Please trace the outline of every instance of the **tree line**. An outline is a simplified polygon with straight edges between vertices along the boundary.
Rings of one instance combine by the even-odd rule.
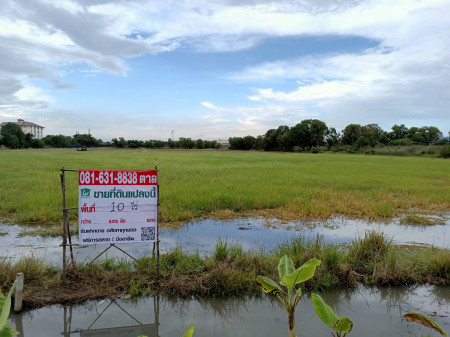
[[[190,138],[180,137],[178,141],[172,140],[170,137],[167,142],[160,140],[150,140],[146,141],[136,140],[125,140],[122,136],[118,139],[116,138],[112,139],[112,146],[119,148],[137,148],[141,147],[152,148],[159,149],[157,148],[186,149],[206,149],[210,148],[217,149],[219,146],[218,142],[214,140],[206,140],[198,139],[194,141]]]
[[[314,148],[325,146],[329,149],[335,146],[351,146],[355,148],[368,147],[373,147],[379,145],[391,145],[396,146],[401,145],[430,144],[443,135],[438,128],[433,126],[415,127],[407,128],[404,124],[398,125],[394,125],[389,132],[385,131],[377,124],[369,124],[365,125],[355,124],[350,124],[346,126],[342,132],[337,132],[335,128],[327,126],[324,122],[317,119],[308,119],[302,121],[294,126],[290,127],[286,125],[282,125],[275,129],[270,129],[263,135],[256,137],[250,136],[229,138],[229,148],[237,150],[293,151],[309,151]],[[446,143],[445,139],[435,143]]]
[[[391,131],[385,131],[376,124],[361,125],[357,124],[348,124],[342,132],[337,132],[335,128],[327,126],[325,122],[315,119],[306,119],[292,127],[282,125],[275,129],[270,129],[262,136],[229,137],[229,148],[237,150],[293,151],[308,151],[312,149],[325,146],[329,149],[338,146],[350,146],[354,148],[369,147],[380,145],[401,145],[430,144],[443,134],[438,128],[433,126],[413,127],[407,128],[404,124],[392,126]],[[46,146],[58,148],[72,148],[84,146],[91,147],[102,147],[135,148],[143,147],[155,149],[161,148],[182,149],[219,149],[219,143],[214,140],[191,139],[182,137],[177,140],[168,139],[168,141],[156,140],[127,140],[122,137],[118,138],[113,138],[111,142],[105,142],[88,134],[77,134],[73,136],[55,135],[48,135],[41,139],[33,138],[32,133],[25,134],[17,123],[7,123],[0,130],[0,144],[12,149],[25,148],[42,148]],[[434,143],[449,143],[443,140]]]
[[[0,129],[0,144],[11,149],[52,147],[57,148],[76,148],[84,146],[89,147],[105,147],[128,148],[137,148],[144,147],[154,149],[164,148],[181,149],[206,149],[210,148],[215,149],[219,148],[219,143],[214,140],[204,140],[200,139],[194,140],[182,137],[178,140],[171,140],[169,137],[168,141],[156,140],[149,140],[145,141],[132,139],[128,141],[122,137],[112,139],[111,142],[104,142],[100,139],[95,138],[90,134],[77,134],[73,136],[57,135],[47,135],[41,139],[33,138],[33,134],[29,133],[25,134],[19,125],[15,123],[7,123]]]

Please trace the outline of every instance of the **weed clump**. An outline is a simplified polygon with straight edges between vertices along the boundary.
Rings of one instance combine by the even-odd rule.
[[[445,285],[450,285],[450,250],[430,247],[401,247],[393,245],[391,240],[383,234],[368,231],[364,236],[347,246],[325,243],[320,235],[311,241],[301,236],[284,243],[271,253],[249,251],[245,252],[239,244],[230,244],[225,240],[217,240],[215,251],[209,256],[202,256],[198,253],[186,253],[180,247],[160,256],[160,274],[158,278],[156,257],[143,257],[134,262],[124,260],[108,259],[90,264],[78,264],[67,271],[66,277],[62,277],[62,272],[59,268],[45,264],[43,260],[34,257],[24,258],[14,263],[6,259],[0,260],[0,287],[4,289],[11,287],[17,272],[24,272],[25,278],[24,305],[29,308],[58,303],[78,303],[89,299],[112,298],[126,294],[134,298],[156,293],[174,297],[202,297],[256,295],[260,293],[254,280],[257,275],[264,275],[273,279],[277,277],[276,273],[278,262],[282,256],[289,255],[295,265],[301,265],[313,258],[322,260],[322,264],[317,267],[314,277],[305,282],[302,288],[308,291],[324,290],[339,287],[353,287],[356,283],[370,285],[403,285],[427,283]]]
[[[363,273],[373,273],[377,264],[384,259],[392,246],[392,240],[387,238],[384,234],[373,231],[366,232],[364,238],[354,241],[352,245],[350,245],[348,252],[348,260],[354,270]]]

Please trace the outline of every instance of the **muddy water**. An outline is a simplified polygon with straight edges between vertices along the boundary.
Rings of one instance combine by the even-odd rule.
[[[115,336],[126,337],[136,337],[142,334],[149,336],[181,336],[190,324],[195,324],[195,337],[210,336],[287,336],[287,321],[282,307],[268,295],[264,295],[259,299],[215,299],[203,301],[192,300],[186,301],[172,301],[152,297],[139,300],[135,303],[122,300],[91,301],[84,305],[71,307],[53,306],[12,315],[9,319],[22,337],[76,336],[85,337]],[[401,320],[402,315],[409,311],[418,311],[432,317],[445,331],[450,331],[450,287],[417,286],[409,288],[368,288],[362,287],[349,291],[335,291],[321,294],[339,315],[347,315],[355,324],[350,336],[402,336],[439,335],[427,328]],[[317,317],[312,307],[309,296],[305,295],[302,299],[296,313],[296,332],[298,336],[331,336],[329,330]]]
[[[387,223],[369,222],[339,218],[320,222],[283,222],[258,218],[248,218],[225,221],[209,219],[194,222],[183,225],[175,229],[160,229],[161,252],[173,250],[179,244],[183,250],[192,252],[199,251],[201,255],[210,254],[213,250],[218,238],[242,245],[244,250],[260,250],[271,251],[279,244],[294,237],[301,235],[314,240],[320,234],[326,242],[346,243],[364,235],[367,230],[374,230],[385,233],[389,237],[397,244],[433,245],[437,247],[450,248],[450,217],[446,216],[446,224],[431,226],[411,226],[401,225],[397,220]],[[57,265],[61,265],[62,258],[61,238],[43,238],[32,236],[19,237],[19,233],[23,226],[13,225],[0,225],[0,232],[8,233],[0,237],[0,257],[8,257],[16,260],[22,256],[33,254]],[[74,247],[74,253],[76,261],[81,262],[89,261],[108,246],[102,245],[95,246]],[[135,257],[139,257],[151,254],[152,244],[134,244],[132,245],[118,245]],[[111,257],[128,258],[116,249],[111,249],[102,258]],[[79,240],[75,237],[74,242]]]

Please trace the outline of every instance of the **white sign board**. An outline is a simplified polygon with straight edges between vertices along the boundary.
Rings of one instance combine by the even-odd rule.
[[[137,171],[103,170],[79,170],[79,245],[123,243],[146,242],[156,242],[158,195],[157,170]]]

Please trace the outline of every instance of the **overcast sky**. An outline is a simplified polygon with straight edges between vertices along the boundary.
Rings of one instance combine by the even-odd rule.
[[[63,134],[88,133],[105,141],[121,136],[127,139],[168,139],[173,129],[176,137],[223,139],[232,136],[259,135],[280,125],[292,126],[304,119],[316,118],[341,131],[348,123],[376,123],[386,130],[395,124],[410,126],[436,126],[446,135],[450,128],[450,0],[382,0],[376,1],[354,0],[273,0],[173,0],[1,0],[0,5],[0,122],[21,118],[46,127],[44,134]]]

